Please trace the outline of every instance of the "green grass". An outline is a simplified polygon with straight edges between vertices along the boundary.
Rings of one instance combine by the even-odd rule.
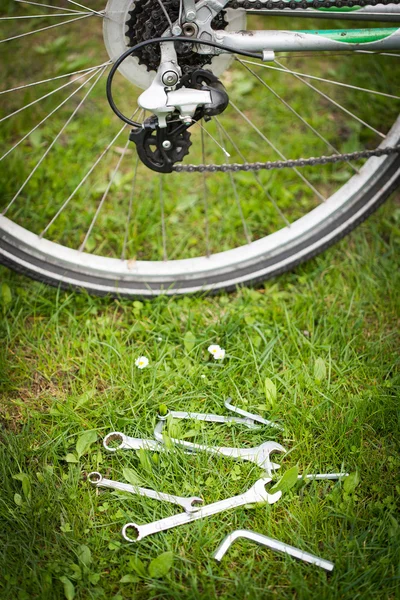
[[[399,411],[398,398],[399,248],[400,214],[394,198],[348,239],[305,266],[258,289],[207,298],[159,298],[149,302],[101,299],[50,289],[1,268],[0,437],[1,494],[0,499],[0,597],[6,599],[164,599],[388,599],[399,597]],[[352,490],[340,483],[318,482],[292,487],[275,506],[243,507],[126,545],[119,532],[126,522],[146,523],[178,512],[176,507],[147,499],[94,489],[84,478],[94,469],[115,480],[132,479],[148,487],[181,495],[202,495],[206,504],[247,490],[264,472],[251,464],[205,454],[105,452],[100,440],[115,429],[137,437],[152,437],[160,403],[172,409],[226,413],[222,403],[229,395],[237,405],[283,422],[286,433],[224,426],[181,424],[180,435],[190,432],[189,440],[222,445],[252,446],[274,438],[288,448],[277,479],[292,467],[309,473],[345,470],[359,475],[359,484]],[[62,137],[8,216],[39,233],[79,182],[83,174],[120,126],[104,101],[104,87],[100,86]],[[96,64],[106,59],[98,20],[69,28],[0,45],[4,71],[2,89]],[[243,103],[251,117],[288,157],[319,155],[327,148],[236,66],[222,76],[232,100]],[[163,182],[169,258],[205,253],[202,176],[173,177]],[[265,80],[344,152],[375,145],[376,139],[293,80],[259,69]],[[141,166],[126,257],[159,258],[162,252],[158,179]],[[112,153],[48,233],[50,238],[76,248],[82,240],[125,143],[122,136]],[[86,249],[111,256],[120,256],[133,174],[134,154],[129,151]],[[1,206],[5,206],[77,104],[76,99],[0,164]],[[242,225],[228,176],[207,177],[212,251],[244,244]],[[236,528],[254,529],[335,562],[332,575],[242,540],[235,543],[219,566],[211,556],[226,534]],[[283,224],[272,205],[261,200],[258,186],[248,173],[234,178],[252,238],[264,236]],[[317,204],[305,185],[288,171],[259,174],[287,217],[294,220]],[[325,56],[283,58],[290,67],[364,86],[366,67],[360,55],[342,60]],[[321,89],[385,132],[399,111],[393,103],[321,84]],[[5,151],[67,96],[61,92],[2,124],[0,145]],[[249,160],[276,159],[229,109],[222,117]],[[395,92],[397,60],[374,57],[368,63],[368,84],[376,89]],[[347,164],[303,172],[326,195],[350,177]],[[5,114],[54,89],[55,83],[3,96]],[[122,80],[118,83],[123,109],[129,113],[137,94]],[[163,576],[156,577],[154,559],[172,552],[173,564]],[[297,28],[314,27],[312,22],[268,19],[268,27]],[[212,360],[206,350],[214,342],[227,349],[223,363]],[[266,377],[277,386],[277,402],[271,407],[263,391]],[[200,134],[193,131],[190,162],[200,162]],[[19,7],[9,0],[6,14],[37,13],[37,6]],[[219,149],[206,138],[207,160],[222,162]],[[139,355],[149,356],[150,366],[139,372],[134,363]],[[315,378],[315,362],[325,364],[326,376]],[[87,431],[93,444],[81,449]],[[188,347],[188,331],[195,337],[193,349]],[[18,32],[30,26],[19,21]]]
[[[399,583],[399,373],[398,368],[399,212],[394,199],[347,239],[312,262],[256,290],[243,289],[234,294],[208,298],[156,299],[150,302],[102,299],[51,289],[1,269],[3,316],[1,328],[1,415],[0,462],[2,486],[0,508],[1,535],[0,594],[2,599],[64,599],[64,585],[74,586],[75,598],[140,599],[270,598],[391,599],[398,597]],[[224,445],[253,445],[274,438],[286,446],[288,455],[278,458],[282,473],[297,464],[300,472],[358,471],[360,484],[348,494],[341,483],[318,482],[290,489],[276,505],[240,508],[147,538],[136,544],[124,544],[119,530],[128,520],[143,524],[180,511],[171,505],[103,490],[98,493],[84,479],[93,469],[122,482],[125,467],[145,486],[182,495],[202,495],[207,503],[243,492],[264,473],[256,466],[215,456],[124,452],[111,455],[103,450],[101,440],[108,431],[119,430],[133,436],[152,437],[158,406],[224,413],[223,402],[230,395],[236,404],[282,421],[286,433],[208,425],[197,432],[197,440]],[[219,566],[211,556],[225,535],[238,527],[261,532],[333,561],[336,569],[331,574],[242,540],[233,545]],[[162,577],[150,577],[148,563],[167,551],[173,554],[173,567]],[[86,430],[97,433],[97,439],[79,459],[66,455],[76,455],[76,442]],[[267,376],[278,386],[275,409],[265,403],[264,381]],[[213,342],[227,349],[223,363],[210,359],[206,349]],[[318,358],[326,364],[326,377],[316,381],[313,369]],[[140,372],[133,363],[139,355],[148,355],[150,366]],[[196,339],[192,351],[185,348],[185,335],[190,330]]]

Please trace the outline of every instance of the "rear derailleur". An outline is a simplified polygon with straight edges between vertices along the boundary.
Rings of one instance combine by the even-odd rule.
[[[138,102],[140,107],[153,113],[151,117],[145,119],[141,127],[136,127],[131,130],[129,139],[136,144],[138,154],[142,162],[152,170],[164,173],[172,172],[175,163],[182,161],[183,157],[188,154],[191,145],[189,128],[200,119],[208,120],[213,116],[222,113],[228,105],[229,99],[226,91],[223,85],[211,71],[199,68],[181,77],[176,63],[162,62],[154,80],[148,89],[140,95]]]

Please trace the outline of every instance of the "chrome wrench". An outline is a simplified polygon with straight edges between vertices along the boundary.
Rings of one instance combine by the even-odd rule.
[[[105,449],[111,452],[115,452],[122,449],[130,449],[137,450],[142,449],[156,451],[165,451],[165,445],[151,439],[133,438],[126,435],[120,432],[111,432],[103,439],[103,445]],[[111,442],[119,443],[120,445],[113,447],[108,444]]]
[[[229,410],[236,413],[241,415],[253,421],[276,428],[284,432],[284,428],[280,425],[264,418],[260,416],[249,412],[239,408],[230,403],[231,398],[228,398],[224,403],[225,407]]]
[[[230,448],[214,448],[172,439],[171,441],[177,445],[181,445],[190,450],[190,453],[196,450],[205,450],[214,453],[220,453],[233,458],[240,458],[254,462],[263,468],[270,474],[275,470],[279,469],[280,465],[269,461],[269,454],[274,451],[280,451],[285,452],[284,448],[275,442],[267,442],[257,447],[248,449]],[[111,432],[103,439],[103,445],[105,449],[111,452],[115,452],[119,450],[137,450],[142,449],[160,452],[167,450],[166,445],[155,440],[130,437],[120,432]],[[114,447],[108,445],[112,441],[120,444]],[[158,439],[163,440],[161,433]],[[265,447],[270,444],[274,446]]]
[[[334,563],[289,545],[280,541],[249,530],[236,530],[226,536],[215,552],[213,556],[216,561],[221,561],[226,552],[234,541],[239,538],[245,538],[253,541],[277,551],[288,554],[294,557],[322,568],[328,571],[332,571],[334,567]]]
[[[166,415],[159,415],[157,419],[165,421],[169,417],[176,419],[189,419],[208,422],[223,423],[233,423],[242,424],[251,429],[259,429],[261,426],[254,421],[266,424],[262,417],[241,411],[242,417],[227,416],[208,413],[204,413],[181,411],[168,411]],[[229,406],[232,406],[231,410],[238,413],[241,409],[237,409],[228,403]]]
[[[209,446],[185,441],[174,438],[169,438],[173,443],[193,452],[203,451],[215,454],[221,454],[228,457],[245,460],[255,463],[266,471],[270,477],[276,469],[280,468],[280,465],[270,462],[270,454],[273,452],[286,452],[286,449],[280,444],[274,441],[267,441],[258,446],[251,448],[217,447]],[[154,435],[157,441],[162,443],[164,439],[162,433],[165,421],[162,418],[157,424],[154,431]]]
[[[298,475],[299,480],[305,478],[303,479],[318,480],[339,480],[345,477],[349,477],[349,473],[343,472],[339,473],[317,474]]]
[[[135,523],[127,523],[122,529],[122,535],[126,541],[131,542],[138,541],[149,535],[189,523],[195,520],[214,515],[223,511],[248,504],[252,504],[262,502],[266,502],[271,505],[280,499],[283,492],[279,491],[274,494],[269,494],[265,489],[266,484],[272,481],[270,477],[260,479],[245,493],[204,506],[194,513],[183,513],[169,517],[150,523],[143,525],[138,525]],[[137,535],[134,539],[128,536],[129,530],[133,530]]]
[[[188,513],[192,513],[200,509],[200,507],[195,505],[203,503],[203,499],[199,497],[182,497],[155,491],[156,490],[149,489],[111,480],[105,478],[98,472],[92,472],[88,474],[87,478],[94,486],[99,487],[114,489],[162,501],[166,501],[175,504],[179,505]]]

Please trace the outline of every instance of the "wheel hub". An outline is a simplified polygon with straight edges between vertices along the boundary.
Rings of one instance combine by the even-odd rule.
[[[153,37],[156,28],[162,35],[167,28],[165,16],[163,13],[164,22],[160,20],[162,11],[157,0],[108,0],[103,21],[103,35],[105,46],[110,58],[114,62],[130,47],[134,44],[134,40],[144,40]],[[119,68],[119,72],[125,76],[131,83],[143,89],[147,89],[153,81],[155,73],[159,65],[159,49],[151,47],[147,51],[137,56],[130,56]],[[191,48],[188,42],[188,52],[185,56],[185,49],[181,46],[179,50],[179,63],[183,59],[182,65],[194,69],[209,63],[209,68],[218,78],[227,69],[233,60],[230,55],[222,55],[211,57],[192,52]],[[235,10],[229,8],[224,10],[223,21],[223,28],[227,31],[241,30],[246,28],[246,13],[243,9]],[[177,13],[176,6],[171,5],[178,0],[164,0],[164,4],[168,6],[168,12],[172,10],[171,15],[172,23],[175,15],[177,20],[179,13],[179,1]],[[184,33],[188,38],[196,36],[184,24]],[[153,11],[155,15],[155,26],[151,23]],[[183,73],[187,73],[187,69],[182,69]],[[139,28],[134,24],[139,21]],[[128,23],[134,18],[135,22]],[[193,27],[193,23],[187,24]]]

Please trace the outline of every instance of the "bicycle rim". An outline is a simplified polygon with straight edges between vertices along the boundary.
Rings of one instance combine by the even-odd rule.
[[[395,189],[400,173],[400,159],[395,156],[370,159],[363,163],[327,168],[319,179],[310,176],[311,170],[280,175],[262,174],[257,182],[251,173],[239,177],[226,174],[211,179],[203,175],[174,175],[168,180],[155,174],[144,174],[143,179],[151,188],[151,195],[144,186],[133,202],[129,203],[130,192],[119,191],[114,181],[118,171],[138,188],[138,171],[131,147],[118,145],[121,138],[115,138],[105,146],[119,151],[107,168],[106,177],[86,212],[83,195],[78,203],[70,202],[68,216],[58,213],[67,222],[77,214],[73,229],[78,229],[83,218],[82,233],[73,232],[75,249],[66,237],[61,225],[48,227],[58,209],[38,225],[38,218],[18,205],[25,197],[41,206],[40,187],[33,192],[28,190],[35,179],[31,177],[21,193],[5,195],[3,206],[13,206],[0,217],[1,262],[50,284],[88,289],[91,293],[145,296],[217,291],[260,281],[289,269],[316,254],[342,237],[370,214]],[[244,156],[239,145],[245,131],[251,132],[245,158],[250,161],[252,157],[265,158],[251,146],[262,140],[272,156],[293,151],[288,144],[279,146],[275,139],[270,143],[268,123],[263,123],[254,111],[255,88],[245,91],[249,81],[256,84],[310,136],[304,143],[304,152],[338,143],[338,134],[327,135],[321,130],[319,139],[308,126],[312,121],[308,116],[299,118],[300,112],[282,94],[278,85],[270,92],[271,73],[265,65],[236,63],[221,75],[229,84],[231,76],[235,88],[229,113],[195,133],[198,149],[190,152],[189,163],[196,156],[200,163],[208,146],[208,159],[223,162],[228,147],[233,158]],[[122,219],[131,218],[135,207],[147,201],[147,211],[139,225],[156,213],[156,224],[147,229],[153,232],[158,241],[152,246],[142,231],[145,250],[140,249],[138,240],[132,240],[136,225],[121,227],[121,223],[107,227],[107,218],[115,216],[118,209],[109,204],[112,193],[117,199],[122,194],[124,203]],[[107,55],[103,65],[81,77],[85,86],[77,97],[81,99],[89,88],[106,70]],[[396,145],[400,140],[400,122],[398,118],[379,146]],[[383,139],[373,133],[377,126],[366,127],[358,122],[360,137],[365,130],[368,144]],[[309,93],[320,109],[330,102],[308,86]],[[294,203],[285,197],[283,205],[289,208],[287,213],[280,207],[288,177]],[[246,213],[246,199],[252,207],[259,205],[260,226],[255,225],[254,212]],[[186,235],[189,258],[181,257],[180,238]],[[346,113],[346,118],[340,122],[340,127],[353,127],[355,119]],[[333,186],[327,177],[343,180],[347,173],[347,183]],[[206,212],[216,205],[215,198],[223,204],[211,217]],[[71,196],[72,185],[64,198],[56,196],[59,207]],[[43,212],[50,214],[48,196],[44,196]],[[217,224],[225,212],[233,223]],[[386,97],[364,94],[380,104]],[[42,145],[45,153],[53,142],[54,137]],[[90,253],[88,246],[94,236],[95,245]],[[43,155],[42,149],[33,148],[38,157]],[[298,58],[296,71],[305,66]],[[332,85],[324,96],[332,98]],[[286,68],[279,62],[280,76]],[[87,178],[87,185],[93,187],[93,179]],[[120,130],[119,124],[113,121],[114,130]],[[227,236],[232,247],[225,249]],[[118,243],[115,230],[121,228]],[[383,94],[393,91],[382,86]],[[27,136],[27,145],[32,144],[31,136]],[[179,216],[176,223],[172,217],[176,212]],[[213,222],[218,230],[214,239]],[[232,128],[237,130],[234,139],[231,134]],[[340,110],[334,105],[336,118]],[[21,142],[18,151],[26,146]]]

